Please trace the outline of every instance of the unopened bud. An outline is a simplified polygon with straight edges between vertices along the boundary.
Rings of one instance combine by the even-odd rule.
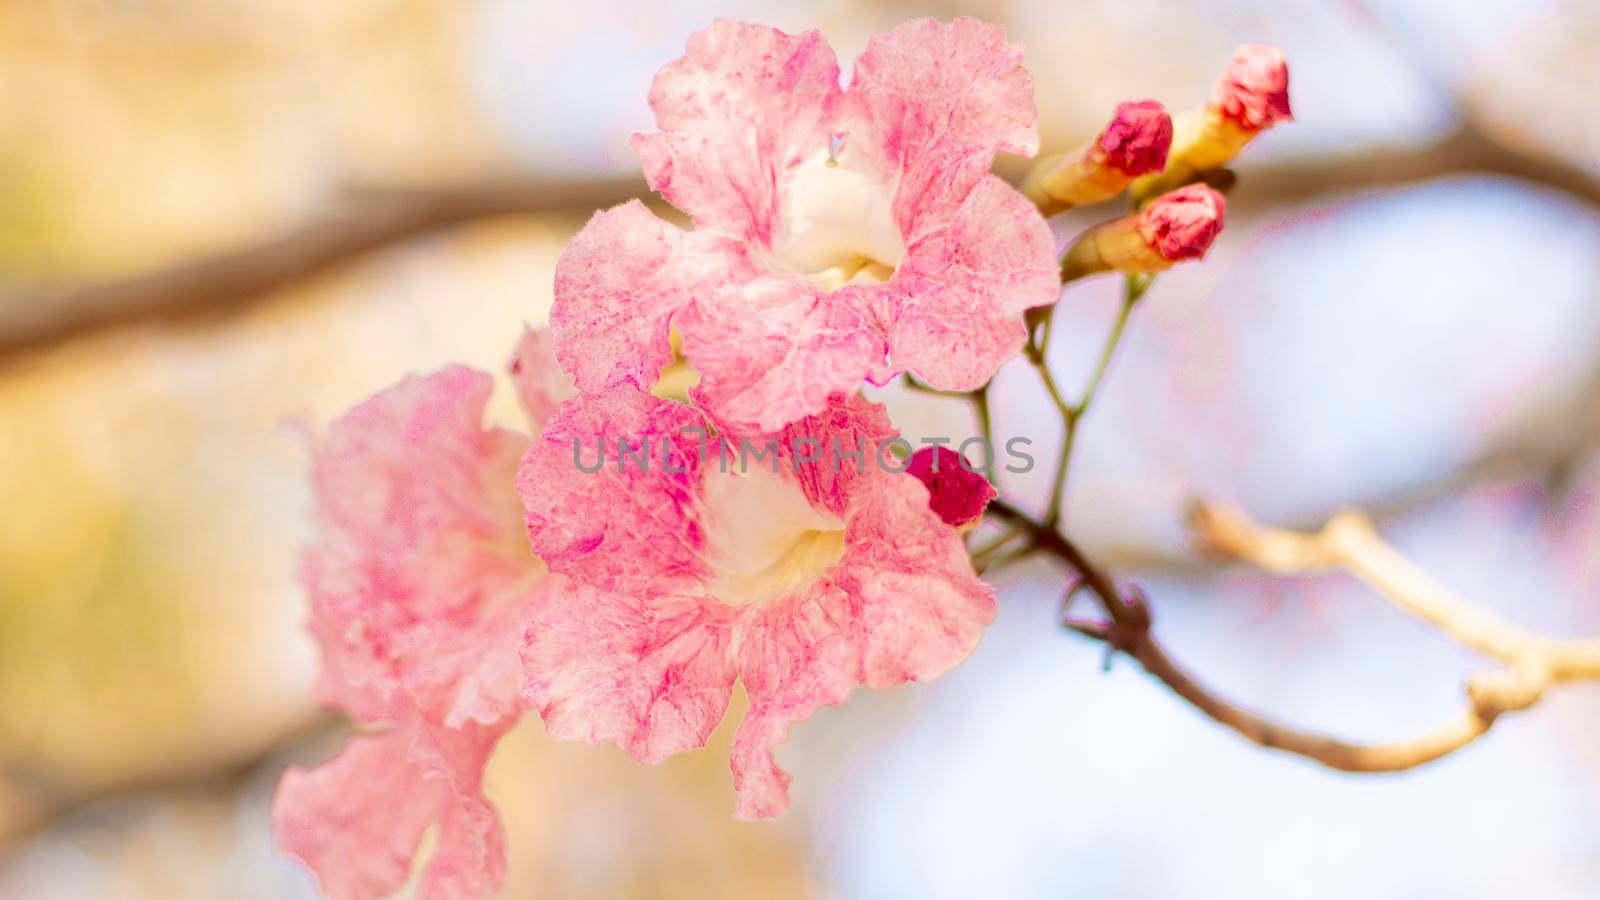
[[[1147,173],[1158,172],[1165,166],[1173,134],[1172,120],[1162,104],[1153,100],[1119,103],[1111,121],[1095,140],[1070,152],[1045,158],[1036,165],[1022,185],[1023,192],[1047,214],[1073,207],[1102,201],[1118,195],[1136,178]]]
[[[922,481],[929,491],[929,507],[946,523],[959,528],[975,523],[983,514],[988,504],[998,493],[981,471],[973,471],[960,453],[943,446],[928,446],[917,450],[911,457],[906,472]]]
[[[1102,272],[1151,273],[1163,271],[1180,261],[1202,258],[1223,229],[1226,203],[1222,195],[1206,185],[1193,184],[1160,196],[1136,213],[1092,228],[1080,235],[1068,249],[1062,264],[1062,281]]]
[[[1136,200],[1143,201],[1194,180],[1202,173],[1220,168],[1233,160],[1251,140],[1277,123],[1291,120],[1287,62],[1281,49],[1273,45],[1249,44],[1236,48],[1232,61],[1213,87],[1205,107],[1184,113],[1175,120],[1175,135],[1166,171],[1140,179],[1131,189]]]

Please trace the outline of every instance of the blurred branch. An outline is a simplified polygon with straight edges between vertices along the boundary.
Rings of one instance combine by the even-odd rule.
[[[319,710],[287,723],[264,742],[237,755],[158,770],[92,784],[54,785],[51,778],[13,771],[0,774],[0,796],[5,802],[0,811],[0,854],[68,818],[99,803],[130,795],[179,791],[230,792],[296,747],[343,728],[343,719]]]
[[[239,311],[278,290],[372,252],[466,222],[507,214],[562,213],[581,215],[639,194],[645,186],[637,180],[563,181],[511,179],[441,190],[353,190],[345,192],[327,211],[286,234],[263,243],[144,276],[61,291],[10,304],[0,323],[0,355],[46,348],[85,333],[143,322]]]
[[[1356,499],[1345,504],[1362,509],[1369,520],[1381,524],[1466,489],[1488,485],[1528,481],[1542,485],[1551,497],[1559,497],[1583,464],[1600,446],[1600,352],[1590,361],[1590,368],[1569,391],[1544,403],[1506,428],[1502,437],[1492,440],[1467,460],[1407,486],[1398,492]],[[1210,567],[1188,555],[1137,545],[1101,547],[1101,557],[1126,568],[1172,575],[1201,573]],[[1312,530],[1331,516],[1327,511],[1296,521],[1295,529]]]
[[[1031,545],[1063,561],[1099,601],[1110,619],[1104,621],[1065,619],[1062,624],[1136,660],[1149,673],[1206,716],[1260,746],[1291,753],[1341,771],[1370,773],[1402,771],[1420,766],[1461,749],[1488,731],[1501,715],[1531,707],[1558,673],[1567,678],[1592,677],[1592,643],[1562,641],[1559,653],[1543,639],[1513,631],[1491,645],[1511,663],[1507,670],[1477,674],[1468,679],[1468,707],[1446,724],[1419,737],[1394,743],[1364,745],[1294,728],[1226,700],[1186,671],[1153,636],[1153,611],[1137,589],[1125,595],[1108,572],[1092,561],[1066,536],[999,499],[989,507],[991,514],[1030,533]],[[1250,552],[1272,566],[1317,565],[1348,557],[1360,559],[1385,576],[1385,588],[1416,591],[1418,573],[1390,550],[1388,558],[1374,549],[1377,538],[1356,540],[1362,532],[1347,523],[1335,551],[1321,546],[1318,539],[1276,532],[1235,530],[1223,545]],[[1468,615],[1434,595],[1412,597],[1413,607],[1451,620],[1460,635],[1482,640],[1483,634],[1472,629],[1486,624],[1481,614]]]
[[[1541,683],[1600,679],[1600,640],[1564,640],[1533,634],[1501,620],[1460,597],[1399,554],[1379,537],[1367,516],[1348,510],[1333,516],[1319,531],[1311,534],[1263,527],[1240,510],[1218,503],[1197,502],[1191,509],[1189,521],[1202,547],[1217,558],[1246,561],[1272,574],[1296,575],[1342,568],[1351,572],[1399,608],[1428,623],[1457,642],[1522,673],[1537,673]]]
[[[148,321],[234,312],[280,289],[370,253],[450,226],[497,215],[564,212],[579,215],[648,193],[645,183],[637,178],[581,181],[505,178],[449,189],[350,192],[294,231],[260,244],[141,277],[65,290],[14,303],[0,329],[0,356],[47,348],[84,333]],[[1307,161],[1253,166],[1232,193],[1233,201],[1261,205],[1299,202],[1328,192],[1346,192],[1391,187],[1445,176],[1477,173],[1502,175],[1554,189],[1600,207],[1600,177],[1577,166],[1513,149],[1487,136],[1468,115],[1461,127],[1437,143],[1415,148],[1389,148]]]
[[[1328,192],[1353,192],[1399,186],[1445,176],[1475,174],[1504,176],[1559,191],[1594,206],[1600,206],[1600,173],[1556,158],[1516,149],[1488,135],[1473,115],[1466,114],[1456,129],[1436,142],[1422,146],[1379,148],[1364,153],[1297,162],[1251,165],[1230,194],[1230,199],[1256,204],[1280,204],[1300,202]]]

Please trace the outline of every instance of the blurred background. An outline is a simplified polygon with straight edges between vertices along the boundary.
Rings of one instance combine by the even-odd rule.
[[[1474,659],[1343,577],[1270,580],[1201,562],[1185,543],[1179,508],[1194,493],[1234,500],[1269,522],[1313,524],[1342,503],[1373,508],[1388,536],[1450,585],[1518,622],[1556,634],[1600,634],[1600,54],[1600,5],[1584,0],[1472,5],[1436,0],[786,2],[467,0],[13,0],[0,7],[0,897],[267,898],[315,896],[311,878],[270,846],[266,803],[280,769],[330,754],[343,726],[309,704],[315,658],[292,565],[310,527],[304,434],[400,376],[456,360],[499,371],[523,322],[542,323],[559,250],[591,211],[645,192],[626,137],[649,126],[648,79],[718,14],[826,33],[846,69],[869,35],[915,15],[979,15],[1026,43],[1048,149],[1087,140],[1119,100],[1154,96],[1175,110],[1199,104],[1236,42],[1275,41],[1289,53],[1296,123],[1268,133],[1241,159],[1226,232],[1209,261],[1162,277],[1146,301],[1081,442],[1068,509],[1069,531],[1151,594],[1167,642],[1224,693],[1289,721],[1365,741],[1409,737],[1453,714]],[[532,720],[503,743],[488,780],[510,830],[510,897],[1592,898],[1600,895],[1600,688],[1568,687],[1444,762],[1400,776],[1347,777],[1243,744],[1122,662],[1102,672],[1103,650],[1054,627],[1062,573],[1032,562],[1001,577],[1001,616],[972,661],[941,681],[857,698],[800,726],[779,756],[795,776],[796,812],[774,824],[734,822],[723,728],[708,749],[646,769],[613,749],[554,744]],[[1116,284],[1086,283],[1063,298],[1055,364],[1083,372],[1115,307]],[[1004,370],[996,383],[999,431],[1057,441],[1028,371]],[[967,433],[961,408],[884,391],[907,433]],[[1004,484],[1024,504],[1047,493],[1043,471]]]

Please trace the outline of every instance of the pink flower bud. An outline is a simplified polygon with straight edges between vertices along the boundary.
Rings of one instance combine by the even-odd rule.
[[[1179,115],[1166,169],[1159,174],[1146,175],[1131,185],[1131,194],[1140,205],[1196,179],[1204,173],[1227,166],[1255,137],[1275,124],[1292,120],[1288,91],[1288,69],[1282,49],[1272,45],[1250,44],[1238,47],[1231,62],[1214,85],[1206,106]]]
[[[1098,138],[1097,145],[1107,163],[1131,178],[1164,168],[1173,136],[1172,120],[1164,106],[1155,100],[1119,103],[1112,120]]]
[[[1288,90],[1288,69],[1283,51],[1278,46],[1263,44],[1246,44],[1236,48],[1232,61],[1213,87],[1208,103],[1210,108],[1247,131],[1258,132],[1292,119]]]
[[[1075,239],[1066,252],[1062,265],[1063,281],[1109,271],[1145,274],[1164,271],[1179,261],[1202,258],[1224,226],[1226,202],[1219,192],[1203,184],[1192,184],[1164,194],[1149,202],[1140,212],[1091,228]]]
[[[906,471],[923,482],[930,494],[929,506],[945,523],[958,527],[972,523],[981,517],[987,505],[998,493],[981,472],[969,471],[966,461],[960,453],[942,446],[929,446],[917,450],[911,458]]]
[[[1046,157],[1039,162],[1022,184],[1022,191],[1048,214],[1076,206],[1099,202],[1117,196],[1136,178],[1151,172],[1158,172],[1165,166],[1173,134],[1172,120],[1163,106],[1155,100],[1119,103],[1112,119],[1095,140],[1070,152]]]
[[[1217,191],[1203,184],[1193,184],[1160,196],[1138,213],[1138,229],[1145,242],[1164,259],[1172,262],[1203,257],[1223,229],[1226,204],[1225,198]]]

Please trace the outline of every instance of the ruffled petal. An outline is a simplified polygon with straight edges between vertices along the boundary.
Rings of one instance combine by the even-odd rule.
[[[968,657],[995,616],[996,608],[992,589],[977,578],[959,535],[928,508],[927,492],[914,478],[892,475],[873,481],[848,525],[846,554],[839,567],[838,584],[860,603],[861,616],[856,624],[861,658],[862,683],[876,689],[938,677]]]
[[[555,342],[548,329],[526,328],[517,344],[507,368],[517,392],[518,399],[527,415],[535,437],[560,403],[577,392],[572,377],[562,369],[556,356]]]
[[[704,538],[694,505],[702,464],[715,450],[702,419],[690,406],[659,399],[627,385],[598,394],[584,394],[564,403],[546,425],[544,435],[529,448],[516,477],[534,550],[552,569],[605,591],[630,595],[674,592],[704,580]]]
[[[731,763],[740,797],[736,814],[745,819],[775,816],[787,812],[789,776],[777,766],[771,750],[784,740],[791,725],[808,717],[819,707],[843,703],[856,683],[881,690],[904,682],[935,678],[968,657],[996,613],[992,590],[977,579],[959,536],[927,507],[927,492],[912,478],[881,473],[858,482],[846,531],[845,556],[827,576],[801,593],[759,612],[740,635],[739,676],[749,696],[750,706],[735,738]]]
[[[1026,337],[1022,317],[1024,310],[1056,302],[1060,289],[1054,241],[1048,226],[1031,202],[995,176],[985,176],[966,197],[953,217],[941,228],[928,233],[910,247],[893,282],[874,294],[879,319],[889,335],[890,356],[895,368],[909,368],[934,387],[949,390],[972,390],[984,384],[1022,345]]]
[[[503,729],[476,727],[451,734],[444,745],[413,727],[352,737],[335,758],[311,771],[290,768],[281,779],[271,807],[278,846],[305,862],[315,874],[322,892],[334,900],[363,900],[391,895],[408,881],[423,833],[433,824],[439,827],[437,847],[421,880],[419,896],[436,900],[466,900],[491,896],[502,886],[505,870],[504,836],[497,813],[481,792],[482,770]]]
[[[529,607],[538,601],[544,569],[527,545],[519,499],[512,488],[523,437],[481,424],[492,385],[490,375],[454,366],[425,377],[409,378],[358,406],[330,428],[312,463],[321,536],[305,552],[301,573],[312,599],[311,631],[322,647],[324,665],[317,691],[320,701],[339,706],[363,721],[394,720],[414,709],[438,723],[493,722],[520,711],[515,678],[506,683],[507,664],[515,665],[518,642],[505,637],[523,632]]]
[[[895,218],[908,245],[926,229],[937,226],[989,172],[996,151],[1033,155],[1040,144],[1030,77],[1022,66],[1022,45],[1006,43],[1003,28],[962,17],[947,25],[931,19],[908,20],[887,34],[875,36],[855,64],[851,85],[844,101],[845,114],[842,126],[851,141],[881,156],[887,182],[898,185],[894,201]]]
[[[688,301],[687,286],[673,264],[685,233],[656,217],[637,199],[595,214],[567,246],[556,266],[550,329],[559,361],[583,391],[595,391],[630,382],[648,391],[672,357],[669,333],[671,315]]]
[[[775,188],[783,173],[810,156],[828,150],[826,125],[840,96],[839,70],[833,51],[817,31],[793,36],[769,27],[721,20],[689,38],[686,55],[660,70],[653,83],[649,98],[661,132],[635,135],[633,142],[651,186],[672,204],[690,214],[699,227],[764,246],[771,243],[778,203]]]
[[[312,771],[288,770],[280,784],[273,812],[280,845],[309,864],[330,897],[385,897],[406,883],[421,835],[432,824],[438,827],[438,846],[420,884],[420,897],[475,898],[493,895],[503,880],[505,864],[499,817],[480,791],[482,769],[497,739],[522,713],[519,645],[533,610],[555,586],[527,545],[513,474],[525,441],[520,435],[482,425],[493,382],[487,374],[453,366],[428,376],[408,378],[353,409],[331,427],[312,460],[320,533],[305,555],[302,572],[313,602],[310,629],[324,651],[318,697],[364,722],[388,724],[386,733],[353,737],[339,757]]]
[[[735,736],[729,761],[738,798],[735,815],[746,820],[784,815],[790,806],[788,787],[792,777],[777,766],[772,750],[786,739],[790,726],[824,706],[841,705],[860,681],[858,652],[852,631],[859,614],[858,603],[830,579],[755,615],[740,632],[739,675],[750,703]]]
[[[727,710],[735,672],[730,650],[735,611],[701,596],[623,597],[578,584],[541,609],[528,633],[523,655],[527,673],[526,693],[554,738],[591,743],[614,742],[640,762],[656,763],[677,752],[703,745]]]
[[[863,480],[880,476],[889,462],[883,453],[886,442],[899,434],[890,421],[885,408],[854,393],[839,393],[832,396],[822,413],[803,419],[786,428],[779,437],[779,445],[792,459],[789,469],[795,476],[807,500],[814,506],[841,518],[848,514]]]
[[[823,411],[832,393],[856,391],[864,379],[886,381],[886,344],[869,317],[863,289],[847,288],[827,295],[796,279],[767,275],[752,275],[751,280],[700,296],[679,318],[685,353],[702,377],[696,395],[719,422],[743,433],[771,433],[807,415]]]
[[[423,723],[411,745],[411,755],[432,778],[444,781],[445,788],[437,848],[425,870],[418,891],[419,900],[465,900],[495,895],[502,886],[506,869],[504,830],[497,810],[482,792],[482,779],[489,757],[499,740],[515,722],[509,720],[492,727],[471,725],[458,729],[439,729]]]

